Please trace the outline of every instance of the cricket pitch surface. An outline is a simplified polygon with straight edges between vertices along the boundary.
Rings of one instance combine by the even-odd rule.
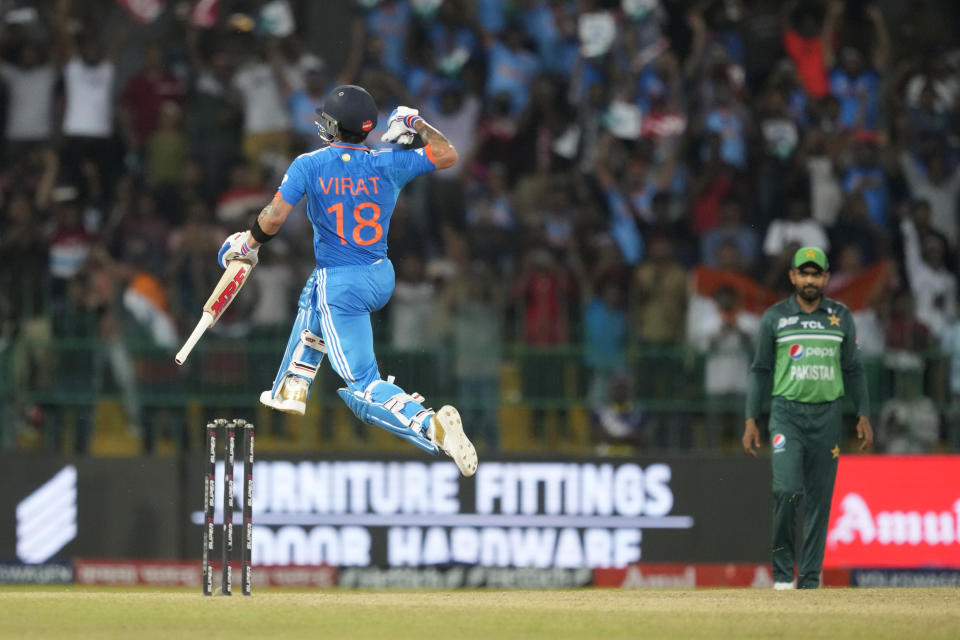
[[[0,587],[0,638],[265,638],[455,639],[546,638],[594,639],[635,638],[769,638],[894,639],[957,638],[960,634],[960,588],[859,588],[783,591],[747,589],[643,590],[429,590],[405,591],[260,589],[250,597],[203,597],[197,589],[57,587]]]

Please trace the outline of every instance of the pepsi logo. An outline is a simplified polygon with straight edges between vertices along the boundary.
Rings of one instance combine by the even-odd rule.
[[[788,351],[790,358],[795,359],[801,359],[804,355],[804,347],[799,344],[791,344]]]
[[[781,433],[779,433],[774,435],[772,442],[773,449],[781,449],[785,446],[786,440],[785,436]]]

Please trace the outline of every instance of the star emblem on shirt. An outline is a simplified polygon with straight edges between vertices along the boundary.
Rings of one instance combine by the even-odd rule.
[[[839,446],[835,445],[830,451],[831,454],[833,459],[838,459],[840,454]]]
[[[827,317],[831,326],[839,326],[840,324],[840,318],[835,314],[833,314]]]

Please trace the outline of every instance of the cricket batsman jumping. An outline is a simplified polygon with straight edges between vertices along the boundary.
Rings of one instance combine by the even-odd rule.
[[[360,86],[343,85],[331,90],[318,114],[318,134],[330,145],[296,158],[289,167],[272,201],[263,209],[250,230],[228,236],[217,257],[224,269],[230,260],[241,259],[257,264],[259,247],[274,237],[297,202],[306,195],[308,216],[313,226],[316,266],[301,292],[298,312],[279,371],[271,388],[260,395],[260,403],[282,412],[304,415],[309,390],[324,355],[347,386],[337,393],[361,420],[392,432],[435,456],[441,450],[452,458],[463,475],[472,476],[479,466],[475,448],[464,432],[459,412],[448,404],[437,411],[424,407],[424,397],[407,393],[390,379],[381,379],[374,352],[370,314],[386,305],[395,287],[394,267],[387,256],[387,239],[391,216],[401,188],[417,176],[455,165],[459,154],[447,138],[418,115],[418,110],[399,105],[392,113],[383,141],[409,144],[418,133],[426,146],[418,149],[372,151],[362,144],[377,122],[378,111],[372,96]]]

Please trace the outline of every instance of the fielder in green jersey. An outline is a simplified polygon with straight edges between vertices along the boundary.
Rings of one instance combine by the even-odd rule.
[[[772,565],[775,588],[817,588],[820,582],[830,508],[840,449],[843,397],[849,393],[859,418],[856,427],[862,451],[872,446],[873,434],[868,415],[869,402],[866,382],[856,340],[856,328],[850,311],[841,303],[823,296],[823,290],[829,278],[829,264],[822,249],[806,246],[796,252],[789,275],[797,294],[770,307],[763,315],[748,383],[745,429],[742,440],[745,451],[755,457],[761,440],[757,422],[762,406],[762,396],[772,381],[772,397],[769,429],[771,437],[774,502],[772,540]],[[796,513],[802,498],[806,504],[802,544],[797,562],[797,578],[794,582]]]

